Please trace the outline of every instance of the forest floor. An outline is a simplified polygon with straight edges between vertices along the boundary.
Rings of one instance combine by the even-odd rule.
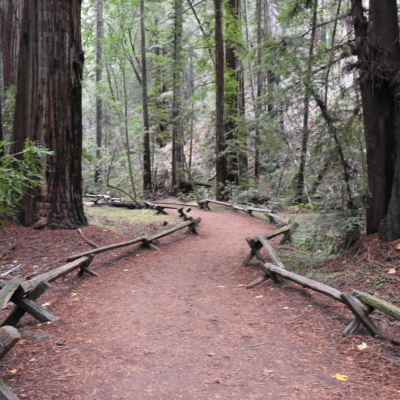
[[[39,324],[29,316],[22,319],[18,327],[23,338],[0,363],[0,375],[21,399],[37,400],[184,399],[400,399],[400,348],[383,339],[371,338],[363,328],[350,337],[340,333],[353,317],[343,306],[321,295],[290,283],[277,285],[269,280],[252,289],[246,289],[246,285],[261,275],[261,271],[254,263],[246,267],[240,266],[249,249],[244,237],[275,230],[274,226],[251,217],[220,211],[206,212],[193,208],[191,215],[203,218],[198,228],[200,236],[179,234],[162,238],[157,245],[162,251],[156,252],[136,245],[97,255],[91,266],[101,277],[68,275],[63,281],[54,282],[51,287],[38,301],[61,319],[51,324]],[[3,244],[18,242],[18,247],[0,262],[0,274],[19,264],[24,264],[10,276],[41,273],[64,264],[67,256],[91,248],[76,231],[36,231],[11,225],[8,231],[3,231],[0,238]],[[147,227],[120,227],[119,234],[95,224],[82,229],[86,237],[100,246],[129,239],[147,229],[157,231],[180,221],[174,217],[162,217]],[[363,342],[368,346],[363,350],[357,349]],[[376,324],[392,323],[382,319]]]

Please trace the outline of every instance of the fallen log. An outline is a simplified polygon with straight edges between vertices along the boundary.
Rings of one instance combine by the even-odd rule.
[[[99,246],[93,242],[86,238],[81,229],[79,227],[78,231],[83,239],[91,246],[95,248],[99,248]]]
[[[106,201],[99,204],[113,207],[118,207],[132,209],[139,209],[138,204],[132,201]]]

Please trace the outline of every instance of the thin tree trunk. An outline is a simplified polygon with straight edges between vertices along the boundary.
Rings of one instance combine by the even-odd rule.
[[[127,156],[128,164],[129,171],[128,172],[135,201],[137,200],[136,187],[134,181],[133,171],[133,167],[131,157],[130,143],[129,139],[128,116],[128,96],[126,86],[126,82],[125,65],[121,65],[121,69],[123,76],[123,87],[124,109],[124,129],[126,145]]]
[[[101,158],[102,136],[103,114],[103,104],[102,99],[99,93],[100,89],[100,85],[102,81],[102,74],[103,70],[102,65],[102,49],[103,27],[103,0],[97,0],[96,41],[96,110],[96,145],[97,143],[96,156],[98,164],[95,169],[95,176],[94,178],[95,182],[99,182],[101,179],[101,173],[100,162]]]
[[[174,35],[174,48],[173,79],[173,99],[172,122],[172,185],[174,189],[183,179],[184,161],[183,145],[182,108],[182,47],[183,25],[183,0],[175,0]]]
[[[222,0],[214,0],[215,12],[215,63],[216,85],[216,115],[215,119],[216,153],[216,196],[217,200],[223,200],[224,198],[223,191],[228,178],[227,167],[227,162],[225,152],[226,148],[224,126],[224,63],[223,40],[222,11]]]
[[[239,62],[237,53],[238,51],[237,44],[235,41],[235,34],[237,35],[238,27],[238,12],[240,5],[239,0],[228,0],[227,15],[228,22],[226,28],[231,34],[225,38],[226,43],[225,48],[225,65],[226,63],[225,74],[229,80],[229,90],[225,89],[225,130],[228,148],[229,148],[228,160],[228,181],[238,184],[239,178],[238,151],[236,141],[238,138],[238,125],[237,121],[238,113],[238,98],[239,92],[238,71],[238,66]]]
[[[305,169],[309,135],[309,110],[310,94],[310,90],[308,82],[306,82],[305,87],[304,107],[303,122],[302,142],[298,176],[297,185],[296,196],[298,202],[302,202],[303,193],[305,182]],[[306,80],[311,78],[311,72],[314,54],[314,49],[316,30],[316,25],[318,5],[318,0],[315,0],[313,6],[313,11],[311,33],[311,38],[310,42],[308,62],[306,74]]]
[[[150,136],[148,105],[147,82],[147,74],[146,51],[145,26],[144,23],[144,0],[140,0],[140,12],[141,46],[142,79],[142,101],[143,115],[144,137],[143,146],[144,150],[143,157],[143,191],[150,191],[152,186],[151,163]]]
[[[0,56],[0,118],[1,116],[1,111],[3,107],[4,97],[4,59],[3,48],[4,26],[6,1],[0,1]],[[1,128],[1,123],[0,125],[0,130]]]
[[[263,88],[263,74],[261,66],[261,60],[262,58],[261,53],[262,31],[262,0],[256,0],[257,26],[257,70],[256,97],[254,113],[257,121],[256,124],[254,142],[254,175],[257,180],[260,176],[260,148],[261,140],[260,135],[259,120],[261,113],[261,100]]]
[[[67,2],[59,0],[37,0],[25,2],[21,39],[21,47],[18,68],[18,83],[14,123],[12,152],[17,153],[21,151],[27,138],[36,142],[55,152],[53,156],[45,156],[43,160],[47,167],[43,170],[42,183],[39,189],[29,188],[23,199],[20,220],[26,226],[49,227],[59,229],[75,229],[88,223],[83,211],[82,194],[82,108],[81,104],[82,90],[82,67],[84,58],[81,46],[81,0],[72,0]]]
[[[1,34],[3,49],[3,70],[4,88],[8,88],[12,85],[16,85],[17,81],[18,59],[20,46],[21,28],[22,15],[25,1],[19,0],[2,0],[3,6],[3,27],[0,33]]]

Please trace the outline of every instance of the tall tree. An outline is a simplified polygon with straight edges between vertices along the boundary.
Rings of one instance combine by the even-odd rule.
[[[145,24],[144,19],[145,19],[144,10],[144,0],[140,0],[140,21],[141,43],[141,54],[142,76],[142,96],[143,118],[144,133],[143,146],[144,150],[143,157],[143,191],[150,191],[152,186],[151,165],[150,135],[148,104],[147,81],[147,73],[146,50]]]
[[[20,45],[20,38],[22,14],[25,2],[22,0],[2,0],[0,3],[1,22],[2,28],[1,33],[3,60],[3,71],[4,87],[7,88],[12,85],[16,85],[17,77],[18,57]]]
[[[311,92],[310,88],[310,84],[312,69],[314,55],[314,51],[316,32],[317,13],[318,5],[318,0],[314,0],[312,4],[313,12],[311,23],[311,40],[309,46],[309,50],[305,80],[306,80],[305,87],[304,103],[303,122],[301,149],[298,176],[297,174],[297,181],[296,195],[298,203],[303,201],[302,197],[305,186],[305,170],[309,136],[309,118],[310,114],[309,109]]]
[[[183,129],[182,108],[182,72],[183,62],[182,58],[183,24],[183,0],[175,0],[174,32],[173,69],[173,82],[172,127],[172,183],[173,187],[183,180],[184,156]]]
[[[237,143],[238,145],[238,122],[239,84],[239,75],[238,71],[239,65],[237,38],[239,29],[238,14],[240,7],[240,0],[229,0],[226,9],[226,20],[227,18],[225,41],[226,42],[225,49],[225,75],[228,81],[225,87],[225,127],[224,127],[229,148],[228,161],[228,180],[237,184],[239,183],[239,165]]]
[[[32,188],[24,195],[20,219],[25,226],[46,227],[60,229],[75,229],[88,223],[83,211],[82,196],[82,175],[81,171],[82,153],[82,68],[84,57],[81,46],[81,0],[39,0],[25,2],[23,17],[18,69],[18,83],[13,135],[13,152],[18,154],[23,148],[25,139],[28,138],[53,151],[54,156],[47,156],[43,161],[47,166],[43,172],[42,183],[38,190]]]
[[[216,100],[215,123],[216,153],[216,197],[218,201],[224,199],[223,190],[228,178],[226,152],[226,147],[224,127],[224,54],[223,43],[222,0],[214,0],[215,12],[215,70]]]
[[[96,101],[96,143],[97,145],[96,156],[99,164],[101,157],[102,138],[103,116],[103,102],[101,97],[99,93],[100,89],[100,85],[102,81],[102,74],[103,70],[102,63],[102,50],[103,28],[103,0],[97,0],[96,34],[96,82],[97,86]],[[100,165],[97,164],[95,172],[95,182],[99,182],[101,178],[100,169]]]
[[[362,0],[351,0],[353,18],[356,38],[354,50],[358,57],[359,77],[361,92],[367,152],[368,187],[370,194],[367,211],[367,233],[372,233],[380,231],[382,240],[389,241],[400,238],[400,99],[398,94],[400,88],[398,72],[400,68],[400,56],[398,14],[397,0],[388,0],[384,2],[377,0],[370,0],[368,12],[363,6]]]

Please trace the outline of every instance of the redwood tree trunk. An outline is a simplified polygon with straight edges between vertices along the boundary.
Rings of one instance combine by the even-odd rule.
[[[143,154],[143,191],[150,191],[152,187],[151,160],[149,115],[148,108],[147,75],[146,46],[144,15],[144,0],[140,0],[140,15],[141,47],[142,80],[142,105],[144,133],[143,142],[144,153]]]
[[[216,118],[215,122],[216,138],[216,197],[218,201],[224,199],[222,192],[228,178],[227,167],[227,161],[225,153],[226,147],[224,131],[224,60],[223,43],[222,20],[222,0],[214,0],[215,10],[215,60],[216,82]]]
[[[182,107],[182,75],[183,65],[182,50],[183,28],[183,0],[175,0],[174,35],[174,50],[173,79],[172,126],[172,185],[174,190],[180,181],[184,180],[184,149],[183,130]]]
[[[97,146],[96,153],[96,157],[98,161],[98,164],[95,169],[95,176],[94,178],[95,182],[101,181],[101,171],[100,164],[101,154],[102,140],[103,132],[102,134],[103,118],[103,105],[102,98],[100,94],[100,87],[102,80],[102,74],[103,70],[102,63],[102,50],[103,28],[103,0],[97,0],[96,36],[96,107],[96,142]]]
[[[43,146],[55,152],[54,156],[46,156],[43,161],[47,164],[42,177],[42,184],[39,189],[30,189],[24,196],[20,218],[23,225],[41,227],[46,226],[57,229],[74,229],[87,224],[82,202],[82,175],[81,171],[82,151],[82,121],[81,92],[82,66],[84,58],[81,46],[81,0],[37,0],[26,2],[23,15],[18,73],[18,82],[13,139],[13,149],[15,153],[21,151],[26,138],[36,141]]]
[[[367,233],[374,233],[380,231],[382,239],[388,241],[400,238],[400,194],[399,190],[400,168],[400,105],[396,94],[399,88],[398,77],[400,61],[399,33],[396,0],[389,0],[382,2],[375,0],[370,0],[369,9],[369,19],[365,15],[366,11],[362,8],[362,0],[352,0],[352,13],[355,27],[356,43],[355,51],[359,61],[359,69],[367,152],[368,186],[370,193],[368,200],[367,219]]]
[[[229,149],[227,162],[228,164],[228,181],[238,184],[239,179],[238,151],[236,142],[238,138],[238,125],[237,120],[238,116],[239,84],[238,68],[239,64],[238,55],[238,48],[235,35],[237,35],[239,30],[238,17],[238,13],[240,6],[240,0],[228,0],[227,8],[228,20],[226,31],[230,33],[225,39],[226,44],[225,57],[225,76],[228,77],[229,89],[225,91],[225,128],[227,143]]]
[[[18,58],[20,42],[21,24],[24,1],[20,0],[2,0],[2,17],[2,29],[1,34],[3,46],[3,65],[4,87],[7,88],[12,85],[15,85],[17,80],[17,74]]]

